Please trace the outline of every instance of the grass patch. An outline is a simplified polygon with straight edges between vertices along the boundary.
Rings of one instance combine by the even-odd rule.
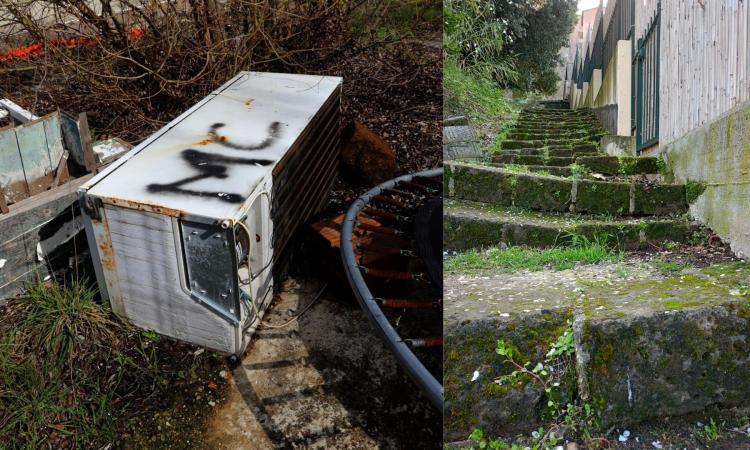
[[[467,117],[471,126],[483,137],[489,134],[494,134],[493,140],[483,151],[487,154],[491,154],[499,150],[503,142],[515,124],[515,119],[525,100],[512,100],[507,98],[504,90],[494,81],[476,74],[462,70],[453,58],[445,58],[443,66],[444,109],[453,112],[459,112]]]
[[[215,394],[205,390],[205,377],[220,381],[215,375],[222,363],[220,356],[207,352],[195,357],[193,347],[135,329],[120,322],[110,313],[109,308],[97,302],[95,289],[85,282],[72,282],[66,287],[40,282],[29,286],[25,294],[12,300],[0,310],[0,440],[2,448],[34,449],[41,448],[101,448],[111,443],[117,448],[165,448],[187,439],[200,444],[200,435],[187,430],[200,429],[200,421],[208,409],[206,397]],[[156,415],[172,422],[174,428],[170,431]]]
[[[503,168],[509,171],[516,173],[528,174],[541,175],[545,175],[549,176],[551,175],[549,171],[544,169],[535,170],[531,170],[527,165],[520,164],[516,164],[508,163],[503,166]]]
[[[574,267],[576,263],[593,264],[606,261],[617,261],[622,259],[622,252],[606,244],[606,239],[599,239],[589,240],[583,237],[574,238],[572,246],[537,249],[522,247],[511,247],[503,249],[497,247],[484,250],[471,250],[451,256],[446,256],[444,260],[444,269],[449,272],[459,272],[475,270],[494,270],[506,272],[512,272],[522,270],[538,271],[547,269],[562,270]]]
[[[692,267],[692,263],[685,261],[668,261],[661,259],[657,258],[652,261],[655,267],[661,271],[661,272],[669,274],[677,272],[687,268]]]
[[[706,188],[706,184],[704,183],[688,180],[686,184],[685,183],[686,199],[688,204],[691,204],[696,201],[699,196],[702,195]]]
[[[492,80],[480,77],[462,70],[450,57],[444,61],[443,74],[444,100],[448,109],[454,111],[462,111],[475,124],[479,125],[497,121],[519,109],[512,101],[506,98],[504,90]]]
[[[574,163],[568,166],[571,170],[570,179],[579,180],[587,177],[591,174],[591,170],[588,166],[580,164]]]

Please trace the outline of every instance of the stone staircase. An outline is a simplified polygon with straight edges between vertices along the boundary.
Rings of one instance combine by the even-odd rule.
[[[446,189],[450,198],[445,209],[445,243],[448,248],[459,250],[505,243],[541,246],[560,244],[558,237],[575,232],[590,238],[604,234],[632,249],[666,241],[687,242],[698,228],[687,219],[688,201],[685,185],[666,184],[662,182],[657,157],[612,157],[599,152],[598,143],[604,132],[591,112],[587,110],[529,108],[520,114],[516,125],[488,164],[464,163],[446,163]],[[518,214],[519,207],[528,214]]]
[[[523,361],[541,361],[557,335],[572,327],[577,348],[569,377],[560,379],[562,400],[593,404],[603,426],[620,425],[699,410],[710,405],[746,405],[750,390],[750,266],[738,261],[666,273],[647,260],[629,257],[629,252],[703,240],[708,234],[688,217],[689,206],[702,191],[699,187],[665,183],[658,158],[649,157],[612,157],[599,152],[599,140],[606,134],[590,110],[567,110],[556,104],[530,107],[523,111],[498,152],[484,163],[446,162],[444,180],[447,197],[444,215],[444,248],[449,251],[514,246],[563,247],[579,241],[581,236],[615,245],[626,251],[624,261],[565,270],[527,273],[466,273],[446,275],[444,384],[446,400],[445,421],[447,440],[461,439],[476,426],[489,435],[527,433],[544,422],[544,406],[551,395],[531,380],[503,387],[492,381],[514,370],[494,352],[496,340],[511,341]]]

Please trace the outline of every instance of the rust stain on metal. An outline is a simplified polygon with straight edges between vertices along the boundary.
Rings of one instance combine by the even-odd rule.
[[[114,272],[116,271],[116,267],[114,253],[112,247],[111,241],[109,239],[109,230],[108,225],[106,220],[102,220],[102,224],[105,230],[104,236],[108,238],[104,241],[99,243],[98,246],[100,255],[101,265],[105,271]]]
[[[136,210],[156,213],[170,216],[183,218],[187,216],[186,212],[179,209],[170,208],[155,204],[142,201],[134,202],[126,199],[122,199],[107,197],[103,197],[102,200],[106,203]]]
[[[226,142],[229,138],[225,135],[218,135],[212,131],[208,133],[208,137],[197,142],[197,145],[206,145],[219,142]]]
[[[107,243],[100,243],[99,247],[101,262],[103,269],[110,272],[114,272],[116,269],[113,251],[111,245]]]

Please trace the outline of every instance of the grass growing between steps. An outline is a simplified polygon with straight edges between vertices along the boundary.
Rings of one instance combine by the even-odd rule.
[[[462,272],[476,270],[492,270],[506,272],[525,270],[538,271],[547,269],[560,270],[570,269],[578,263],[594,264],[606,261],[618,261],[623,259],[623,252],[606,244],[607,238],[600,238],[591,240],[577,235],[570,246],[540,249],[521,247],[511,247],[503,249],[495,247],[484,250],[471,250],[453,255],[444,257],[444,270],[451,272]]]
[[[206,405],[220,387],[212,382],[211,389],[206,389],[207,378],[221,380],[213,376],[222,359],[206,352],[195,354],[195,348],[160,337],[153,333],[136,330],[118,321],[96,298],[96,291],[84,282],[72,282],[67,287],[39,282],[28,288],[27,292],[0,309],[0,442],[9,448],[27,449],[48,448],[103,448],[111,445],[117,448],[164,448],[189,439],[198,445],[201,435],[190,430],[200,429],[201,420],[210,408]],[[174,429],[168,430],[158,417],[166,417]]]
[[[550,172],[547,170],[531,170],[527,165],[517,164],[512,164],[508,163],[502,167],[507,170],[515,173],[537,175],[544,175],[551,176]]]

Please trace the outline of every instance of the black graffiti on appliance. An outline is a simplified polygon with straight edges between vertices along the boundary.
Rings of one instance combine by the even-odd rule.
[[[182,151],[181,157],[197,170],[198,174],[167,184],[160,184],[154,183],[147,186],[148,192],[169,192],[190,195],[215,197],[230,203],[241,203],[244,199],[243,195],[232,193],[202,191],[183,188],[184,185],[196,181],[209,178],[216,178],[220,179],[227,178],[228,164],[260,165],[265,166],[273,164],[274,160],[250,158],[229,157],[219,154],[209,153],[190,148]],[[208,134],[213,142],[232,149],[253,151],[267,148],[280,136],[280,122],[274,122],[269,125],[268,137],[258,144],[250,145],[240,145],[220,138],[216,132],[219,128],[223,127],[224,123],[216,123],[211,126]]]
[[[274,122],[269,125],[267,138],[258,144],[246,145],[237,144],[227,140],[217,134],[217,129],[218,130],[226,125],[223,123],[215,123],[211,125],[208,134],[212,141],[226,147],[239,150],[260,150],[268,147],[279,137],[281,129],[281,122]]]

